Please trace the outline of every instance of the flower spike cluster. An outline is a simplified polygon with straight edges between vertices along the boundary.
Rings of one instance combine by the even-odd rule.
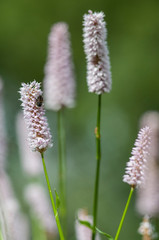
[[[84,50],[86,55],[87,63],[87,83],[89,91],[89,92],[93,92],[97,94],[101,94],[105,92],[110,92],[112,83],[111,76],[110,65],[109,54],[106,41],[107,34],[104,19],[104,12],[94,13],[90,10],[88,13],[84,15],[83,29],[84,45]]]
[[[130,158],[126,168],[125,174],[123,178],[123,181],[127,183],[133,187],[139,186],[143,181],[144,179],[144,171],[146,160],[147,154],[148,156],[148,151],[150,144],[150,135],[151,131],[149,127],[146,126],[146,127],[140,130],[137,140],[135,142],[135,146],[132,151],[132,155]]]
[[[43,105],[42,91],[41,91],[40,87],[40,83],[39,83],[34,80],[34,81],[29,84],[22,83],[22,87],[20,89],[21,98],[20,99],[22,102],[21,106],[23,107],[24,117],[27,126],[28,132],[28,136],[29,144],[30,146],[33,151],[37,151],[41,153],[45,151],[48,147],[52,147],[52,136],[51,138],[50,130],[48,126],[47,119],[45,116],[45,111]]]
[[[62,107],[66,107],[70,108],[75,106],[75,83],[73,69],[73,64],[71,54],[70,39],[70,35],[68,29],[68,25],[63,22],[59,22],[53,26],[49,35],[49,39],[48,56],[47,62],[45,66],[44,89],[44,98],[46,106],[48,109],[56,111],[60,110]]]

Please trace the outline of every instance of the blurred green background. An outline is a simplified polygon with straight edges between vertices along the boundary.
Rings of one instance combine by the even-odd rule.
[[[129,186],[122,182],[125,166],[129,158],[138,130],[139,117],[147,110],[159,110],[159,104],[158,98],[159,90],[159,4],[159,0],[143,0],[139,1],[113,0],[79,0],[60,0],[56,1],[44,0],[0,0],[0,74],[4,81],[4,98],[7,134],[9,148],[7,170],[12,179],[18,198],[22,197],[24,179],[21,171],[15,127],[16,114],[21,110],[18,91],[22,82],[29,82],[35,79],[41,82],[44,76],[44,69],[47,53],[47,40],[51,25],[59,21],[68,22],[71,35],[72,47],[77,86],[76,108],[65,111],[65,118],[67,141],[67,170],[69,239],[74,240],[74,222],[76,210],[86,206],[90,214],[92,213],[93,191],[96,161],[95,156],[95,144],[94,131],[96,119],[97,95],[88,93],[86,82],[86,64],[82,40],[82,27],[83,15],[90,9],[94,11],[103,11],[106,15],[108,34],[108,42],[112,71],[112,91],[108,94],[104,94],[102,98],[102,120],[101,124],[102,140],[102,155],[99,202],[98,227],[102,230],[114,235],[117,229],[129,191]],[[57,187],[58,162],[57,157],[57,144],[56,113],[47,112],[55,146],[47,151],[47,164],[52,184]],[[135,210],[135,193],[134,195],[120,236],[121,240],[138,240],[142,238],[137,232],[141,218]]]

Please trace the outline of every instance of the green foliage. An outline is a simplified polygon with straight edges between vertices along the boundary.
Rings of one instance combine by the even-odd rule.
[[[78,218],[79,223],[91,229],[92,231],[93,229],[92,223],[91,225],[90,222],[86,221],[83,221],[79,219]],[[106,236],[108,240],[113,240],[113,237],[110,235],[102,231],[96,227],[97,232],[101,234],[102,235]]]
[[[56,209],[58,210],[60,206],[60,199],[58,194],[55,188],[54,192],[55,190],[56,202]]]

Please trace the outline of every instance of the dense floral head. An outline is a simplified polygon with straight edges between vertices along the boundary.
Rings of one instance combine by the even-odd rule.
[[[28,132],[28,136],[29,144],[32,150],[35,151],[39,151],[40,153],[44,152],[47,148],[52,146],[52,142],[51,137],[50,130],[48,126],[47,120],[45,116],[45,112],[44,110],[42,92],[40,88],[40,83],[34,81],[29,84],[22,83],[22,86],[20,90],[21,97],[20,99],[22,102],[21,106],[23,107],[24,117],[27,126]]]
[[[144,185],[143,185],[138,189],[137,194],[136,203],[137,211],[142,215],[148,214],[149,216],[154,217],[158,217],[159,215],[159,112],[153,111],[148,111],[142,115],[140,122],[141,127],[143,127],[146,125],[150,126],[151,130],[151,140],[150,155],[147,159],[146,167],[145,172],[145,178]]]
[[[45,66],[44,89],[44,98],[46,106],[49,109],[56,111],[60,110],[62,107],[66,107],[70,108],[75,106],[75,83],[73,69],[73,64],[71,54],[70,39],[70,35],[68,30],[68,26],[65,22],[60,22],[52,26],[49,36],[48,58]]]
[[[148,151],[150,144],[150,135],[151,131],[149,127],[146,126],[145,128],[141,129],[138,135],[138,137],[134,144],[135,146],[132,150],[132,155],[130,158],[126,168],[125,174],[123,178],[123,181],[134,187],[139,185],[143,182],[144,178],[144,172],[146,160],[147,154],[148,156]]]
[[[97,94],[101,94],[105,92],[110,92],[111,88],[112,81],[111,78],[110,66],[109,53],[107,48],[106,37],[106,26],[105,28],[106,23],[104,21],[104,13],[102,12],[96,13],[92,13],[92,11],[89,11],[88,14],[84,14],[84,20],[83,24],[84,28],[83,27],[84,46],[87,62],[87,82],[89,90],[89,92],[93,92]]]

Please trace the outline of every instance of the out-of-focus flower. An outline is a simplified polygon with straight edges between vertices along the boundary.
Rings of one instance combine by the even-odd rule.
[[[1,198],[0,201],[0,233],[2,237],[3,240],[7,240],[7,234],[6,223],[4,215],[4,212],[2,207]]]
[[[22,87],[20,89],[21,98],[20,99],[22,102],[21,106],[22,104],[24,114],[24,118],[27,126],[28,132],[28,136],[29,144],[31,148],[33,151],[37,151],[41,153],[45,151],[48,147],[52,147],[52,141],[49,126],[48,128],[47,118],[45,117],[45,113],[44,109],[43,102],[42,92],[40,88],[40,83],[34,81],[29,84],[22,83]]]
[[[25,198],[27,202],[30,207],[31,211],[40,222],[46,232],[47,233],[52,236],[56,235],[57,231],[55,220],[53,217],[52,212],[52,210],[48,200],[45,192],[43,188],[38,184],[34,183],[27,186],[25,190]]]
[[[150,155],[147,159],[146,167],[145,172],[145,180],[143,185],[138,189],[137,194],[137,198],[136,204],[138,212],[143,216],[147,214],[148,215],[152,217],[159,216],[159,113],[154,111],[152,112],[146,112],[142,117],[140,123],[141,127],[144,127],[145,125],[149,125],[151,129],[151,142]]]
[[[6,154],[6,139],[5,124],[4,117],[3,100],[3,83],[1,77],[0,79],[0,171],[5,168]]]
[[[89,92],[93,92],[97,94],[101,94],[105,92],[110,92],[112,83],[111,76],[110,65],[109,54],[106,41],[107,33],[104,20],[104,12],[94,13],[90,10],[88,13],[84,15],[83,29],[84,45],[84,50],[86,55],[87,63],[87,81]]]
[[[53,26],[50,33],[49,38],[48,57],[47,62],[45,67],[44,88],[44,98],[46,106],[49,109],[57,111],[61,109],[62,107],[66,107],[70,108],[75,105],[75,84],[73,70],[73,65],[71,57],[70,42],[70,38],[68,30],[68,24],[61,22],[54,25]]]
[[[25,216],[21,212],[18,200],[15,198],[14,193],[9,177],[3,171],[3,175],[1,172],[0,179],[0,203],[2,211],[2,213],[4,217],[4,226],[6,233],[7,237],[5,238],[8,240],[28,240],[29,238],[29,229],[27,220]]]
[[[135,142],[135,146],[132,151],[132,155],[127,163],[127,168],[126,166],[125,174],[123,178],[123,181],[127,183],[133,187],[138,186],[143,182],[144,178],[144,171],[146,162],[146,158],[148,154],[148,150],[150,145],[150,135],[151,131],[149,127],[146,126],[145,128],[141,129]]]
[[[40,155],[38,152],[34,152],[30,151],[29,147],[27,143],[27,131],[25,125],[24,119],[22,113],[19,113],[17,116],[16,126],[18,141],[18,145],[20,153],[20,157],[23,169],[26,174],[30,176],[35,176],[39,175],[43,171],[41,159]]]
[[[146,215],[143,219],[143,220],[140,224],[140,226],[138,230],[138,233],[142,235],[143,236],[143,240],[151,240],[156,238],[155,230],[153,226],[150,222],[150,220],[148,216]]]
[[[93,223],[93,219],[92,216],[88,215],[87,211],[84,209],[79,209],[77,215],[78,218],[75,222],[76,239],[79,240],[91,240],[92,238],[92,230],[90,229],[86,226],[79,223],[78,219],[82,221],[86,221],[90,223],[91,224]],[[96,240],[99,240],[100,239],[98,233],[96,236]]]

